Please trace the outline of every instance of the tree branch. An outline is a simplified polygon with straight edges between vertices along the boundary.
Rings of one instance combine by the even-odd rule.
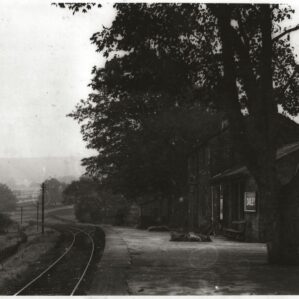
[[[230,124],[230,129],[234,142],[234,144],[238,150],[244,157],[247,161],[248,169],[256,169],[257,163],[255,149],[252,143],[249,142],[244,121],[244,116],[242,115],[238,98],[238,93],[236,83],[237,76],[235,67],[234,54],[234,46],[232,42],[235,38],[234,33],[236,33],[232,28],[230,24],[231,16],[231,6],[221,6],[213,10],[219,21],[220,33],[222,44],[223,65],[224,69],[224,76],[222,84],[222,98],[225,104],[225,108]],[[239,36],[237,36],[239,40]]]
[[[244,85],[245,90],[248,98],[248,108],[251,113],[253,106],[256,101],[258,97],[256,90],[257,82],[254,75],[253,71],[252,64],[249,54],[249,49],[242,41],[236,31],[232,27],[231,30],[231,35],[233,38],[233,42],[236,51],[239,56],[240,60],[240,65],[242,73],[242,77]]]
[[[282,37],[287,34],[297,30],[299,29],[299,23],[298,25],[292,28],[288,29],[282,33],[278,35],[272,39],[272,42],[276,42],[277,41]]]
[[[244,28],[242,20],[241,12],[239,9],[237,12],[237,19],[240,31],[241,36],[243,37],[246,48],[250,49],[249,48],[249,40]]]

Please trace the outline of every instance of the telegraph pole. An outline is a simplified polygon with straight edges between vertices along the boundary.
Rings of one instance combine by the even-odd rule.
[[[45,192],[45,183],[42,183],[42,208],[41,206],[42,210],[42,212],[41,219],[42,217],[41,221],[42,219],[42,234],[44,234],[44,208]]]

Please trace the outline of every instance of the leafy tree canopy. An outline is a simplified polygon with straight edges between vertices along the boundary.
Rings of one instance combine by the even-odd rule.
[[[79,181],[74,181],[68,185],[66,187],[63,191],[63,202],[67,204],[75,203],[85,196],[93,197],[97,197],[99,190],[99,186],[96,181],[93,180],[87,177],[81,177]]]
[[[98,7],[99,8],[103,5],[92,2],[82,3],[70,2],[68,3],[62,2],[58,3],[52,3],[52,5],[57,6],[60,8],[66,8],[72,11],[73,13],[74,14],[79,12],[86,13],[94,7]]]
[[[181,4],[115,4],[118,14],[111,28],[106,28],[100,32],[93,35],[92,42],[96,44],[100,52],[109,59],[104,69],[94,70],[95,76],[91,86],[98,90],[104,90],[115,97],[122,96],[129,92],[166,92],[172,95],[171,100],[181,100],[185,105],[187,93],[204,87],[208,90],[213,90],[221,81],[223,74],[222,47],[219,31],[219,24],[216,13],[221,11],[217,5]],[[233,42],[236,49],[235,62],[237,66],[240,101],[250,111],[252,98],[245,81],[249,79],[258,84],[261,73],[261,31],[260,22],[261,14],[259,5],[233,5],[231,17],[235,38]],[[294,12],[290,7],[274,5],[272,9],[272,30],[274,55],[273,59],[274,75],[273,79],[275,88],[277,92],[277,102],[281,104],[286,111],[294,115],[298,113],[297,89],[298,83],[298,75],[296,71],[296,64],[288,33],[283,35],[282,22]],[[240,63],[241,58],[245,58],[249,64]],[[200,100],[195,92],[196,101]],[[212,96],[208,100],[216,100]]]
[[[81,221],[91,221],[100,222],[108,216],[107,213],[108,209],[110,214],[116,215],[119,211],[123,211],[127,208],[128,202],[121,195],[113,193],[108,190],[103,189],[99,182],[95,180],[88,177],[81,177],[79,181],[74,181],[66,187],[63,193],[64,199],[64,203],[70,204],[74,204],[75,208],[75,214],[77,218]]]
[[[283,28],[283,21],[292,17],[293,10],[289,6],[253,4],[236,5],[232,4],[126,4],[115,4],[117,15],[111,27],[94,34],[91,39],[107,60],[104,68],[94,68],[91,84],[93,91],[86,100],[80,102],[71,116],[81,123],[83,136],[91,148],[97,149],[99,154],[84,161],[88,171],[98,176],[102,181],[119,188],[134,198],[143,192],[176,195],[184,192],[186,173],[185,163],[187,151],[204,139],[209,130],[204,120],[215,117],[214,111],[224,111],[229,123],[229,129],[235,148],[240,154],[257,183],[261,200],[259,204],[259,223],[264,240],[268,241],[269,261],[299,261],[298,253],[291,233],[284,236],[280,233],[289,231],[286,227],[299,228],[293,217],[288,217],[293,205],[282,205],[290,195],[283,193],[275,168],[278,106],[294,117],[299,113],[298,89],[299,77],[294,51],[290,44],[289,34],[298,29],[298,25],[290,29]],[[298,186],[299,173],[293,179],[290,186]],[[297,197],[287,199],[296,206]],[[192,117],[193,113],[199,113],[195,123]]]
[[[16,207],[16,201],[17,201],[16,197],[10,189],[4,184],[0,184],[0,211],[11,211],[15,209]]]
[[[61,203],[63,198],[62,195],[64,188],[65,190],[66,184],[61,182],[54,178],[50,178],[52,179],[48,179],[43,183],[45,184],[46,198],[46,203],[49,205],[56,205],[57,203]]]
[[[94,68],[91,86],[94,91],[87,100],[81,102],[70,115],[81,123],[83,136],[89,147],[98,150],[100,155],[83,160],[87,170],[118,190],[131,196],[137,196],[145,192],[182,193],[186,182],[186,157],[190,149],[200,143],[214,128],[210,125],[217,117],[212,111],[223,108],[222,96],[224,68],[222,56],[222,47],[217,12],[221,11],[217,5],[208,6],[199,4],[116,4],[117,15],[111,27],[94,34],[91,39],[107,60],[105,68]],[[240,113],[254,115],[263,108],[257,105],[259,94],[255,87],[261,85],[261,48],[260,5],[236,5],[232,7],[232,15],[233,42],[235,49],[234,62],[237,70],[238,104]],[[282,36],[281,22],[294,12],[288,7],[278,7],[277,5],[272,7],[274,54],[273,62],[274,74],[275,100],[289,113],[293,115],[298,114],[298,75],[294,56],[287,34]]]

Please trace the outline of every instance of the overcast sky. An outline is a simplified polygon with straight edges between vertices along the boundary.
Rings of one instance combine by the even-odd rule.
[[[64,116],[74,109],[76,103],[82,98],[86,98],[90,90],[87,86],[91,78],[91,69],[93,65],[99,65],[103,63],[102,56],[95,53],[95,46],[91,44],[89,39],[93,33],[99,31],[103,25],[110,26],[115,13],[111,4],[105,5],[104,9],[95,9],[87,14],[78,14],[72,15],[70,11],[52,6],[48,3],[43,1],[31,1],[30,5],[21,1],[1,2],[0,7],[0,137],[1,142],[0,151],[0,157],[72,156],[80,156],[88,154],[81,137],[79,125],[72,119]]]
[[[0,6],[0,136],[1,143],[0,150],[0,157],[81,156],[88,156],[91,152],[87,151],[83,142],[79,126],[74,120],[65,117],[67,113],[71,112],[80,98],[86,98],[90,90],[87,86],[91,78],[91,70],[93,65],[100,65],[104,62],[101,56],[95,52],[95,46],[91,44],[89,39],[93,33],[99,31],[103,25],[110,26],[115,14],[111,4],[104,4],[103,9],[95,9],[87,14],[77,14],[73,16],[70,11],[57,8],[44,1],[11,1],[1,1]],[[291,35],[293,44],[299,51],[299,33]],[[291,23],[299,23],[298,12]],[[299,13],[299,7],[297,3],[297,10]]]

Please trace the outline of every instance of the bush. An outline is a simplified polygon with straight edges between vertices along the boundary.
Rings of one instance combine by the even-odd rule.
[[[5,233],[5,231],[13,222],[9,217],[7,214],[0,213],[0,233]]]
[[[4,184],[1,184],[0,182],[0,210],[3,211],[11,211],[15,209],[16,207],[16,201],[17,201],[16,197],[10,189]]]
[[[101,211],[97,206],[95,203],[96,198],[85,196],[87,197],[82,197],[75,205],[75,215],[78,220],[82,222],[89,222],[100,223],[102,220],[102,215]]]
[[[79,181],[74,181],[66,187],[62,194],[64,198],[63,202],[67,204],[73,203],[75,208],[75,215],[78,220],[82,222],[86,222],[107,223],[117,225],[124,225],[126,216],[127,216],[129,206],[127,201],[122,195],[113,193],[111,190],[107,190],[96,181],[87,177],[81,177]]]

